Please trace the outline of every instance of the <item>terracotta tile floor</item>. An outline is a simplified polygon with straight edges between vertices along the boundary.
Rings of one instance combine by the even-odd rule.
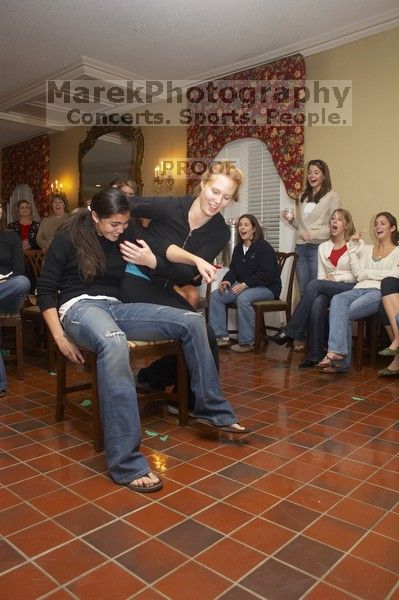
[[[24,382],[17,381],[11,367],[9,391],[0,404],[1,418],[0,512],[1,600],[56,599],[120,600],[130,598],[141,600],[173,599],[276,600],[399,599],[399,380],[380,379],[369,368],[343,376],[323,376],[315,370],[303,371],[296,368],[301,356],[270,346],[264,356],[236,355],[225,350],[221,354],[221,378],[224,392],[233,404],[241,421],[252,428],[254,433],[238,442],[195,427],[179,428],[162,403],[146,407],[143,418],[143,450],[165,483],[164,490],[153,495],[139,495],[113,484],[107,476],[103,454],[93,452],[90,423],[68,415],[63,423],[54,422],[55,378],[31,357],[27,362]]]

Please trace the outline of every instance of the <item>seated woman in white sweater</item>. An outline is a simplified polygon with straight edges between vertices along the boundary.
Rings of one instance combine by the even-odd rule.
[[[350,212],[344,209],[336,209],[329,220],[330,234],[330,239],[319,246],[318,253],[318,278],[309,282],[305,287],[299,303],[287,325],[270,339],[280,345],[286,344],[291,346],[295,339],[301,342],[308,338],[308,356],[299,364],[299,368],[307,368],[315,366],[322,358],[324,353],[324,335],[326,311],[333,295],[352,289],[356,279],[352,271],[347,245],[347,241],[354,235],[355,229]]]
[[[351,321],[377,313],[381,296],[381,281],[388,276],[399,277],[399,236],[396,219],[390,212],[381,212],[376,215],[374,222],[374,233],[377,243],[373,245],[365,245],[358,234],[353,237],[349,244],[349,251],[352,267],[358,282],[352,290],[337,295],[332,299],[330,309],[330,330],[328,344],[328,353],[318,366],[326,373],[335,373],[348,372],[350,365],[352,334]]]

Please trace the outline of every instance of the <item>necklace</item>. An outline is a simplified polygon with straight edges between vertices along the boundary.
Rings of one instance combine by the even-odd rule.
[[[386,257],[395,247],[393,245],[384,250],[381,250],[379,246],[374,246],[373,251],[373,260],[378,261],[379,261]]]

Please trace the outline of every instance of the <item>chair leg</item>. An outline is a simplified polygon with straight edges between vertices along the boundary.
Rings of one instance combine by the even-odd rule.
[[[255,308],[255,346],[254,353],[257,355],[261,354],[263,345],[263,337],[265,334],[264,321],[264,317],[263,312],[259,309]]]
[[[66,388],[66,375],[67,361],[60,351],[57,351],[57,384],[56,407],[56,411],[55,413],[56,421],[62,421],[64,417],[65,406]]]
[[[49,373],[54,373],[56,370],[56,346],[52,335],[49,329],[46,326],[47,334],[46,332],[47,338],[47,351],[48,369]]]
[[[355,366],[356,370],[360,371],[362,367],[363,350],[364,344],[364,326],[365,322],[364,319],[359,319],[357,322],[357,335],[356,339],[355,362]]]
[[[19,320],[16,325],[15,330],[15,335],[16,339],[15,341],[16,345],[17,365],[17,376],[19,380],[24,380],[24,372],[23,349],[23,345],[22,326],[22,322],[23,321]]]
[[[179,413],[178,418],[180,426],[186,426],[188,422],[188,405],[187,401],[188,391],[188,386],[187,367],[182,350],[180,349],[176,356],[177,364],[177,393],[178,409]]]
[[[95,451],[102,451],[104,447],[104,439],[101,418],[98,391],[97,366],[97,355],[93,355],[90,360],[92,381],[91,394],[92,406],[91,404],[93,423],[93,443]]]
[[[375,369],[376,365],[376,359],[378,346],[379,328],[380,321],[378,315],[373,315],[370,320],[370,348],[371,358],[370,360],[371,368]]]

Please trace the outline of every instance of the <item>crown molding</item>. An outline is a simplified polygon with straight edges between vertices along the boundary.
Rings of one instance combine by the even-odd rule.
[[[300,42],[281,47],[275,50],[241,61],[235,62],[228,66],[203,73],[199,75],[197,80],[192,82],[191,85],[200,84],[219,77],[225,77],[230,74],[262,65],[277,59],[282,58],[299,53],[306,57],[367,37],[392,29],[399,27],[399,8],[357,22],[322,35],[316,36]]]

